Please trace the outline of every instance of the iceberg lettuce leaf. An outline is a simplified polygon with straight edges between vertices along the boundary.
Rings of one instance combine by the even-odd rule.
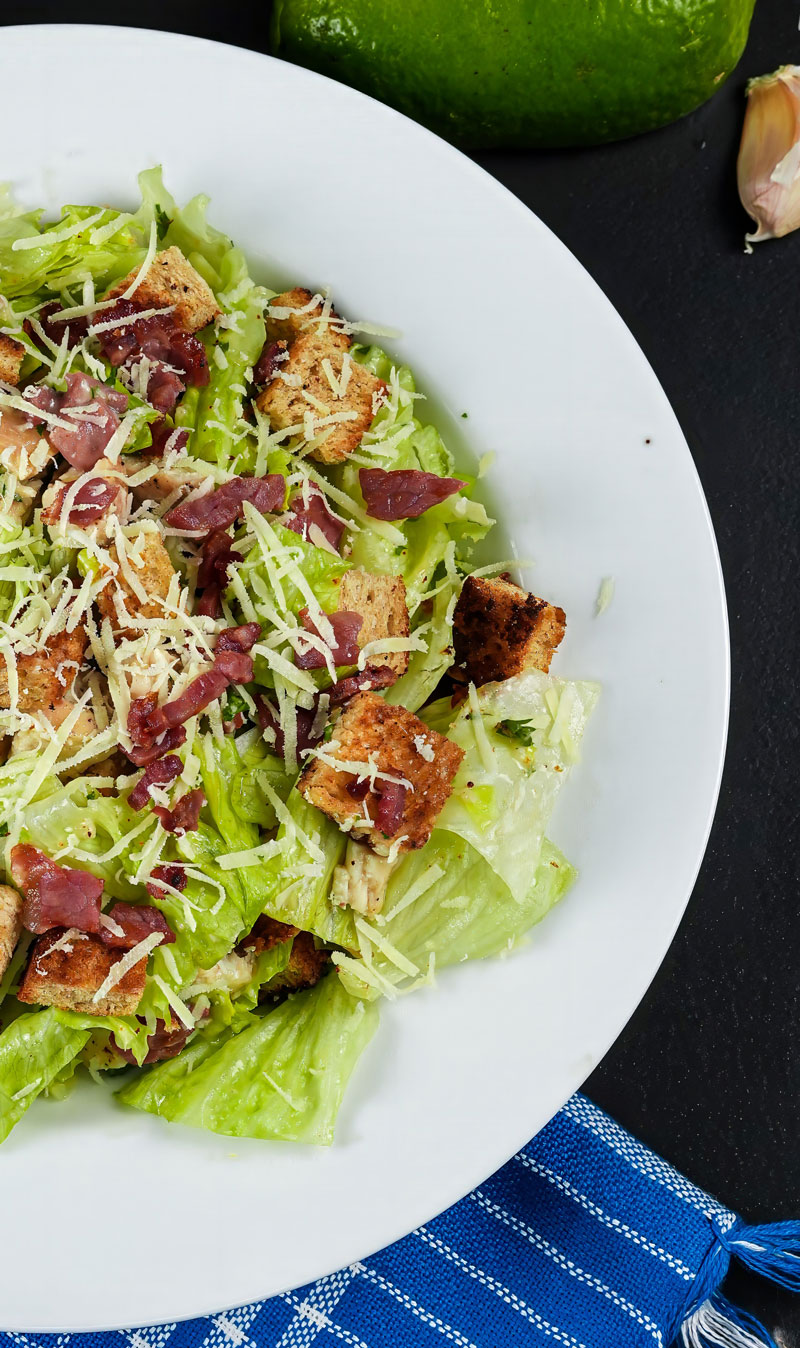
[[[0,1035],[0,1143],[4,1140],[34,1100],[48,1088],[81,1051],[89,1036],[89,1030],[76,1027],[54,1007],[44,1010],[25,1013],[13,1020]]]

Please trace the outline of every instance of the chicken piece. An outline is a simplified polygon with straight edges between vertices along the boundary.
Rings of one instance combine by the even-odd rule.
[[[138,961],[99,1000],[93,1000],[114,966],[124,957],[118,950],[107,947],[98,938],[72,931],[62,946],[57,945],[66,935],[64,930],[57,928],[39,937],[34,944],[18,996],[20,1003],[50,1006],[100,1016],[124,1016],[136,1013],[145,988],[147,956]]]
[[[4,511],[4,519],[19,525],[25,525],[30,521],[42,487],[42,478],[34,477],[22,482],[16,482],[13,499]],[[6,499],[6,491],[4,486],[0,491],[0,499]]]
[[[12,739],[11,751],[12,755],[44,749],[52,742],[52,734],[48,730],[46,722],[55,730],[59,729],[76,705],[63,699],[53,707],[34,714],[35,724],[17,731]],[[99,732],[93,711],[88,706],[82,709],[66,740],[62,753],[65,758],[69,758],[92,739]],[[76,773],[84,773],[90,760],[89,757],[74,769]]]
[[[8,967],[22,932],[23,897],[17,890],[9,886],[0,885],[0,979]]]
[[[16,386],[19,382],[20,369],[25,355],[25,348],[22,343],[5,333],[0,333],[0,380],[6,384]]]
[[[13,473],[20,482],[25,482],[41,474],[47,465],[55,456],[56,452],[50,444],[19,410],[3,406],[0,416],[0,466]]]
[[[455,674],[460,673],[477,685],[505,679],[533,669],[548,672],[552,656],[566,632],[565,612],[502,578],[489,579],[467,576],[454,611]]]
[[[387,638],[409,639],[409,621],[405,584],[402,577],[379,575],[356,569],[345,573],[340,581],[338,609],[360,613],[363,621],[358,636],[358,644],[361,649],[369,643]],[[393,671],[395,681],[408,670],[409,650],[394,651],[368,655],[367,662],[370,667],[387,667]]]
[[[126,557],[120,555],[119,542],[110,549],[110,554],[118,567],[117,573],[97,595],[97,606],[103,618],[108,618],[116,635],[135,640],[144,629],[140,620],[163,618],[165,610],[163,601],[167,598],[173,579],[177,574],[159,532],[155,529],[142,530],[136,539],[126,539]]]
[[[334,868],[331,890],[331,901],[338,906],[349,907],[358,913],[370,916],[381,911],[385,900],[388,881],[394,866],[386,857],[379,856],[363,844],[352,839],[348,839],[344,859]]]
[[[105,544],[112,536],[114,519],[124,526],[128,522],[131,505],[131,496],[124,480],[124,468],[101,458],[92,469],[84,472],[69,467],[49,484],[42,496],[42,520],[49,526],[52,537],[62,534],[69,528],[69,521],[62,521],[59,508],[63,492],[81,478],[87,483],[97,478],[116,488],[116,493],[97,520],[84,524],[77,513],[74,523],[91,534],[99,544]]]
[[[16,662],[18,685],[18,705],[21,712],[33,712],[51,710],[63,702],[67,691],[71,688],[83,658],[87,639],[83,627],[71,632],[63,631],[50,638],[43,650],[30,654],[19,655]],[[6,660],[0,660],[0,707],[7,708],[11,705]]]
[[[150,267],[132,297],[141,308],[146,309],[172,306],[175,323],[186,332],[192,333],[208,325],[221,311],[212,290],[196,269],[189,263],[179,248],[173,246],[156,254]],[[139,269],[135,269],[108,291],[106,298],[120,297],[135,279]]]
[[[211,991],[224,991],[234,996],[246,987],[255,974],[257,954],[253,949],[246,953],[230,952],[208,969],[198,969],[191,987],[184,992],[185,997]]]
[[[420,848],[428,841],[436,820],[450,794],[464,751],[444,736],[435,731],[402,706],[388,704],[375,692],[362,692],[352,698],[336,724],[331,739],[309,759],[297,783],[303,797],[382,856]],[[378,827],[379,809],[382,794],[404,792],[397,805],[395,825],[389,834]],[[358,799],[347,787],[357,788],[359,778],[371,779],[364,799]]]
[[[136,500],[141,502],[150,500],[160,502],[173,496],[176,503],[179,499],[201,486],[208,476],[206,472],[181,467],[180,463],[166,463],[164,459],[148,458],[150,466],[158,466],[159,471],[130,488]],[[144,462],[140,459],[135,462],[131,459],[129,465],[130,471],[134,472],[144,466]]]

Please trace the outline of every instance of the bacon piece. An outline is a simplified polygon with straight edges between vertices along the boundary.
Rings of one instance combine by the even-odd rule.
[[[142,454],[163,456],[167,452],[176,452],[181,454],[185,451],[188,444],[189,434],[188,430],[173,427],[167,420],[163,418],[150,423],[151,445],[142,450]]]
[[[282,757],[285,749],[285,737],[277,713],[270,703],[260,695],[256,693],[255,698],[259,725],[262,731],[269,729],[274,732],[274,742],[272,747],[277,756]],[[312,732],[316,718],[316,707],[312,710],[296,708],[296,742],[297,752],[299,756],[321,741],[324,729],[324,725],[315,736]]]
[[[71,430],[58,426],[49,428],[47,435],[51,444],[71,466],[82,472],[90,470],[103,456],[106,448],[120,424],[120,414],[126,410],[128,403],[126,396],[102,384],[98,380],[79,372],[72,372],[66,376],[67,390],[61,397],[58,412],[59,417],[74,424],[75,429]]]
[[[274,341],[267,340],[253,369],[253,382],[257,389],[263,388],[275,378],[277,373],[288,358],[288,342],[282,339]]]
[[[177,726],[165,730],[162,735],[149,746],[142,746],[135,744],[131,749],[123,751],[130,761],[138,767],[145,767],[183,745],[186,740],[186,730],[181,726]],[[136,699],[140,702],[146,699]]]
[[[106,925],[100,924],[100,940],[110,948],[131,949],[153,932],[160,932],[163,936],[163,944],[173,943],[176,937],[160,910],[148,905],[136,905],[124,902],[115,902],[105,915],[112,922],[122,929],[122,934],[117,934]]]
[[[389,781],[380,780],[376,785],[375,791],[378,801],[374,823],[377,830],[389,838],[396,835],[403,818],[407,789],[403,784]]]
[[[24,896],[22,921],[25,928],[35,934],[41,934],[55,927],[74,927],[85,932],[97,933],[100,928],[100,902],[104,883],[89,872],[59,865],[39,849],[29,844],[17,844],[11,850],[11,873],[14,882]]]
[[[144,354],[152,361],[169,365],[193,385],[202,386],[208,383],[209,373],[205,348],[198,338],[178,327],[171,313],[157,314],[145,319],[135,319],[134,315],[141,311],[141,305],[130,299],[120,299],[110,309],[99,311],[92,319],[93,326],[102,329],[97,333],[101,354],[114,366],[119,366],[140,354]],[[105,324],[113,321],[119,324],[112,328],[104,328]]]
[[[62,510],[69,490],[69,486],[62,487],[56,500],[42,511],[42,520],[47,523],[53,523],[60,520],[84,526],[95,522],[102,517],[115,500],[119,492],[119,482],[110,482],[98,476],[84,481],[76,492],[66,517],[62,516]]]
[[[210,533],[203,543],[202,556],[197,577],[198,585],[202,590],[202,594],[195,607],[196,613],[215,618],[221,616],[222,610],[221,596],[228,583],[229,566],[242,560],[242,555],[231,547],[231,539],[226,529],[219,529]]]
[[[237,519],[243,517],[243,504],[248,500],[263,515],[279,509],[283,502],[285,493],[285,480],[281,474],[268,474],[262,478],[246,477],[234,477],[214,491],[198,498],[181,502],[166,515],[165,521],[168,526],[184,530],[209,532],[230,527]]]
[[[239,711],[230,719],[222,721],[223,731],[226,735],[234,734],[245,724],[245,718],[243,712]]]
[[[197,676],[176,698],[166,703],[158,710],[163,718],[166,727],[174,727],[180,725],[203,710],[219,698],[232,681],[216,662],[213,667]],[[252,662],[250,661],[250,673],[252,677]]]
[[[52,315],[62,310],[64,306],[57,301],[52,301],[43,306],[35,317],[48,338],[53,342],[60,346],[63,340],[65,331],[68,329],[67,345],[70,349],[80,343],[86,335],[89,322],[88,316],[82,316],[66,320],[53,320]],[[39,340],[30,320],[25,320],[24,329],[34,341]]]
[[[53,415],[57,414],[61,401],[61,395],[54,389],[47,385],[42,384],[38,385],[29,385],[23,392],[23,396],[26,402],[42,411]],[[43,422],[30,413],[24,413],[25,421],[32,425],[42,425]]]
[[[333,641],[329,648],[334,665],[338,666],[351,665],[357,662],[359,653],[358,634],[363,624],[362,614],[346,610],[340,610],[327,616],[333,629]],[[295,650],[294,655],[295,664],[300,668],[305,670],[324,668],[327,662],[323,653],[315,647],[310,646],[303,652]],[[306,631],[316,636],[322,636],[310,615],[307,608],[300,609],[299,616]]]
[[[163,360],[147,358],[145,400],[164,415],[171,413],[185,391],[186,385],[177,372]],[[140,353],[133,353],[119,368],[119,377],[122,383],[133,392],[139,392],[143,382],[139,368],[143,358]]]
[[[367,514],[373,518],[388,521],[418,517],[433,506],[440,503],[464,487],[465,482],[452,478],[445,478],[419,470],[385,470],[378,468],[360,468],[359,480],[366,507]]]
[[[338,681],[326,690],[330,698],[331,707],[342,705],[357,693],[362,691],[371,690],[375,691],[390,686],[395,680],[395,672],[390,666],[373,667],[369,666],[363,670]]]
[[[146,767],[142,776],[132,789],[128,798],[128,803],[133,810],[140,810],[152,801],[150,786],[165,786],[171,784],[180,774],[184,766],[177,755],[171,754],[164,757],[151,761]]]
[[[261,626],[256,622],[251,622],[237,627],[224,629],[219,635],[215,647],[215,652],[231,651],[246,653],[250,651],[261,635]]]
[[[314,539],[309,537],[310,526],[316,526],[335,551],[340,551],[341,539],[345,529],[345,524],[331,513],[323,493],[316,488],[311,488],[306,502],[302,493],[297,494],[290,503],[290,513],[282,518],[280,522],[288,529],[299,534],[304,540],[314,543]]]
[[[169,1029],[163,1020],[157,1019],[155,1031],[147,1038],[148,1051],[141,1065],[148,1065],[175,1057],[182,1051],[193,1030],[185,1027],[176,1021]],[[137,1060],[131,1051],[121,1048],[112,1034],[111,1043],[116,1053],[132,1065],[137,1065]]]
[[[349,795],[354,799],[360,801],[365,799],[370,789],[370,783],[368,778],[362,779],[354,777],[346,784],[345,788]]]
[[[189,831],[195,831],[198,826],[200,812],[206,800],[203,790],[198,788],[184,795],[171,810],[160,806],[155,806],[154,811],[166,831],[181,835]]]
[[[183,864],[177,863],[165,863],[156,866],[151,873],[150,877],[146,884],[147,891],[150,896],[156,899],[164,898],[168,892],[163,888],[164,883],[182,892],[188,882]]]

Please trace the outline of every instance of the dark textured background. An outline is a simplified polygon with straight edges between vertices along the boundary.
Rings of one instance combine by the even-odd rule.
[[[588,1083],[590,1095],[696,1181],[753,1221],[800,1215],[800,1018],[797,855],[798,741],[800,647],[797,618],[800,476],[797,447],[800,405],[800,235],[743,253],[746,219],[737,201],[735,170],[745,80],[800,58],[797,5],[790,0],[758,0],[749,44],[739,69],[708,105],[669,129],[613,146],[576,152],[482,153],[478,161],[520,197],[561,237],[599,282],[639,341],[671,399],[694,454],[716,527],[727,587],[732,632],[733,700],[727,767],[710,846],[687,915],[660,972],[635,1016]],[[268,13],[241,0],[139,1],[134,16],[120,14],[120,21],[188,32],[266,51]],[[785,1348],[800,1348],[800,1299],[734,1273],[729,1293],[758,1312]],[[12,15],[13,22],[109,22],[107,4],[34,2]],[[190,124],[193,144],[201,132],[207,110]],[[13,134],[25,136],[22,116]]]

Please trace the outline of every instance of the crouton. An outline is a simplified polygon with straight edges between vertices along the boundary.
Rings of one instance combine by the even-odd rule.
[[[4,406],[0,420],[0,466],[13,473],[20,482],[25,482],[41,474],[51,459],[55,457],[56,451],[37,429],[29,423],[21,412]]]
[[[155,530],[146,530],[136,539],[127,539],[127,557],[121,560],[116,544],[109,551],[119,570],[97,595],[97,606],[103,618],[108,618],[115,634],[134,640],[144,629],[140,620],[163,618],[165,610],[163,602],[167,597],[173,577],[177,574],[159,532]],[[148,597],[143,599],[141,591]]]
[[[290,343],[305,330],[318,330],[321,334],[330,333],[332,345],[345,349],[350,345],[350,338],[326,326],[320,329],[318,321],[323,308],[321,301],[312,306],[313,294],[308,290],[298,286],[274,297],[271,301],[265,316],[267,342],[284,341]],[[286,317],[277,317],[273,311],[277,309],[289,309],[293,311]],[[339,318],[335,310],[331,309],[329,317],[335,321]]]
[[[17,385],[19,381],[20,368],[25,355],[25,348],[23,344],[14,338],[4,333],[0,333],[0,381],[13,386]]]
[[[156,254],[150,267],[134,293],[136,303],[143,308],[157,308],[173,306],[173,316],[177,325],[185,331],[192,333],[208,325],[221,311],[210,287],[177,247],[173,246]],[[135,279],[138,269],[134,269],[108,292],[106,298],[121,297]]]
[[[63,631],[50,638],[42,650],[32,654],[18,655],[16,663],[19,695],[18,700],[19,711],[28,712],[51,709],[63,701],[66,691],[71,687],[83,658],[86,645],[86,633],[81,627],[70,633]],[[0,707],[8,708],[10,703],[6,660],[0,660]]]
[[[5,973],[22,932],[22,921],[23,899],[20,893],[10,886],[0,885],[0,978]]]
[[[124,478],[125,468],[101,458],[91,470],[78,470],[68,467],[49,483],[42,496],[42,520],[49,526],[51,537],[62,536],[70,529],[70,522],[61,518],[61,510],[65,504],[61,497],[81,477],[86,483],[100,478],[115,489],[115,494],[99,518],[88,523],[82,523],[80,514],[76,513],[74,522],[79,528],[88,530],[98,543],[105,544],[112,535],[114,519],[124,526],[127,522],[130,514],[131,498]]]
[[[312,330],[302,333],[289,346],[287,360],[281,364],[280,371],[255,400],[257,408],[268,417],[273,428],[282,429],[303,424],[309,413],[313,420],[313,434],[322,438],[310,456],[324,463],[342,462],[358,446],[372,422],[386,385],[365,367],[351,360],[348,354],[349,339],[329,329],[319,334]],[[332,381],[323,366],[324,361],[329,363]],[[328,417],[344,418],[327,422]]]
[[[360,692],[348,704],[333,731],[332,738],[309,759],[298,781],[298,790],[311,803],[382,856],[424,847],[451,791],[454,778],[463,757],[463,750],[400,705],[389,705],[375,692]],[[399,825],[390,837],[374,825],[380,798],[381,777],[407,782]],[[370,767],[374,767],[374,779],[363,799],[357,800],[347,789],[360,778],[370,777]]]
[[[269,997],[279,992],[296,991],[314,986],[321,978],[330,958],[327,951],[316,946],[313,936],[305,931],[300,931],[294,938],[289,961],[285,969],[268,983],[265,988],[265,997]]]
[[[35,723],[16,732],[12,740],[11,755],[43,749],[52,742],[52,731],[48,730],[48,724],[57,731],[75,708],[75,703],[62,700],[52,707],[34,714]],[[70,757],[92,739],[98,732],[97,722],[91,708],[86,707],[81,710],[67,738],[62,752],[64,757]],[[89,762],[88,758],[76,768],[76,772],[85,773]]]
[[[455,674],[461,673],[477,685],[502,680],[532,669],[548,672],[552,656],[564,635],[567,620],[563,611],[506,580],[498,578],[489,579],[467,576],[454,611]]]
[[[63,946],[48,953],[65,935],[64,930],[57,928],[38,938],[34,944],[17,999],[26,1004],[57,1007],[100,1016],[127,1016],[136,1012],[145,988],[147,957],[131,967],[104,996],[95,1001],[94,997],[119,959],[125,957],[117,950],[108,948],[97,938],[80,933],[72,934]]]
[[[363,623],[358,634],[358,644],[361,649],[371,643],[389,638],[409,639],[409,621],[405,584],[402,577],[378,575],[357,569],[345,573],[340,581],[338,609],[360,613]],[[386,667],[393,671],[395,682],[408,668],[409,654],[407,650],[368,653],[367,663],[371,668]]]

